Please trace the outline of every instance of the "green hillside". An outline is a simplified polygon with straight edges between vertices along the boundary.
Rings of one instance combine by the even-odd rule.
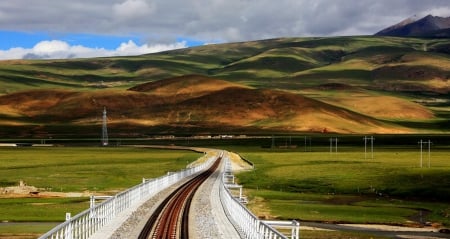
[[[47,89],[51,92],[64,90],[81,94],[88,98],[93,95],[108,95],[107,99],[113,101],[117,94],[132,105],[153,92],[141,92],[139,96],[127,93],[127,89],[151,82],[187,75],[196,75],[228,81],[255,89],[269,89],[302,96],[348,112],[377,121],[376,125],[390,125],[402,132],[432,132],[437,133],[450,131],[450,70],[449,39],[424,39],[362,36],[357,37],[303,38],[284,38],[247,42],[209,45],[133,57],[123,57],[59,60],[22,60],[0,61],[0,95],[4,98],[0,105],[0,123],[6,126],[28,124],[33,124],[34,117],[44,119],[50,116],[38,109],[41,104],[32,104],[36,112],[41,112],[38,116],[28,115],[26,122],[22,120],[25,112],[11,112],[11,104],[21,104],[8,97],[15,93]],[[267,116],[266,120],[258,117],[258,122],[249,123],[253,130],[267,130],[275,118]],[[302,127],[289,127],[289,117],[284,117],[285,126],[275,128],[282,131],[297,130],[303,131]],[[56,97],[59,102],[68,102],[67,98]],[[66,118],[80,120],[81,115],[71,117],[66,115]],[[361,132],[371,129],[361,128]],[[62,109],[67,106],[54,106]],[[209,96],[215,99],[220,96]],[[223,90],[219,94],[227,94]],[[202,118],[210,116],[202,114]],[[192,109],[197,112],[202,109]],[[182,83],[177,87],[184,87]],[[311,120],[318,120],[311,116]],[[357,117],[350,117],[357,121]],[[256,99],[248,99],[252,102]]]
[[[3,61],[0,65],[0,82],[2,86],[1,93],[9,93],[19,90],[47,87],[93,89],[104,87],[126,88],[135,84],[188,74],[201,74],[239,82],[260,87],[266,86],[289,89],[322,84],[332,81],[344,81],[348,84],[380,89],[388,88],[394,83],[385,81],[393,81],[399,85],[405,84],[411,86],[404,91],[437,91],[441,93],[448,93],[449,89],[448,81],[450,66],[448,51],[450,40],[442,39],[393,38],[387,37],[337,37],[335,38],[287,38],[237,43],[210,45],[134,57],[101,58],[65,60]],[[442,81],[440,85],[436,82],[432,84],[426,84],[433,79]],[[290,86],[278,82],[292,82]]]

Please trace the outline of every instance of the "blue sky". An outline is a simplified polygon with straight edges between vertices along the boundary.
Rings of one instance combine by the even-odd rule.
[[[112,35],[101,35],[81,33],[56,33],[36,32],[0,31],[0,59],[35,58],[62,58],[79,57],[94,57],[128,55],[136,55],[195,46],[204,45],[206,42],[186,38],[178,37],[173,44],[156,43],[150,46],[144,42],[144,37],[135,35],[120,36]],[[57,50],[52,50],[44,50],[52,48]],[[79,47],[83,47],[81,53]],[[58,50],[61,52],[53,52]]]
[[[29,32],[7,31],[0,30],[0,50],[7,50],[15,47],[30,48],[34,47],[38,43],[47,40],[59,40],[64,41],[72,45],[82,45],[91,48],[104,48],[108,50],[113,50],[120,46],[121,43],[126,42],[130,40],[137,44],[142,44],[144,43],[141,36],[130,35],[126,36],[102,35],[79,33],[70,33],[52,34],[44,32]],[[187,47],[202,45],[206,43],[204,42],[180,37],[175,40],[178,42],[186,42]]]
[[[354,35],[370,35],[414,15],[424,16],[430,14],[446,17],[450,15],[450,7],[448,0],[279,0],[194,0],[190,1],[178,0],[80,0],[74,1],[36,0],[15,0],[13,1],[0,1],[0,59],[94,57],[144,54],[206,44],[256,40],[281,37],[292,37]]]

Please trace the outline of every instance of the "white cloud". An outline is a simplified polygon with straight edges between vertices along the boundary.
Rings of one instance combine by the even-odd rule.
[[[430,14],[436,16],[446,17],[450,17],[450,7],[440,7],[438,8],[434,8],[427,11],[420,13],[424,16]]]
[[[127,0],[123,2],[116,4],[113,5],[113,10],[114,14],[122,20],[130,20],[130,19],[142,17],[152,13],[155,11],[155,5],[151,3],[149,3],[143,0]]]
[[[69,44],[63,41],[55,40],[51,40],[53,41],[42,41],[38,43],[33,47],[33,51],[37,53],[52,53],[68,51],[70,48]]]
[[[80,45],[71,45],[64,41],[56,40],[50,41],[42,41],[38,43],[32,48],[24,48],[18,47],[5,50],[0,50],[0,60],[13,59],[56,59],[79,58],[101,57],[112,56],[120,56],[139,55],[188,47],[185,41],[171,44],[161,44],[147,45],[149,44],[138,45],[131,40],[120,44],[120,46],[113,50],[109,50],[104,48],[91,48]]]
[[[28,49],[25,49],[20,47],[17,47],[6,50],[0,50],[0,60],[13,59],[21,59],[27,54],[26,51]]]
[[[175,49],[183,48],[187,47],[187,45],[185,41],[175,43],[171,44],[156,44],[152,45],[144,44],[140,46],[136,45],[132,40],[129,40],[129,41],[125,43],[121,43],[119,47],[117,48],[115,52],[116,55],[139,55],[143,54],[159,52],[164,51]]]

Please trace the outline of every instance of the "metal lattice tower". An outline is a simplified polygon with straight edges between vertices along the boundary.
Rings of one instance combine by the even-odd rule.
[[[107,116],[106,107],[104,107],[103,114],[102,132],[102,146],[107,146],[108,144],[108,140],[107,123]]]

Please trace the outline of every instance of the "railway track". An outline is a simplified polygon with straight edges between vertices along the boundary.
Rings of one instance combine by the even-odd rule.
[[[141,239],[173,239],[178,238],[185,239],[189,239],[189,230],[188,226],[189,222],[189,210],[191,202],[195,192],[202,183],[216,170],[220,163],[222,157],[219,157],[211,167],[179,187],[164,200],[150,217],[140,234],[138,238]]]

